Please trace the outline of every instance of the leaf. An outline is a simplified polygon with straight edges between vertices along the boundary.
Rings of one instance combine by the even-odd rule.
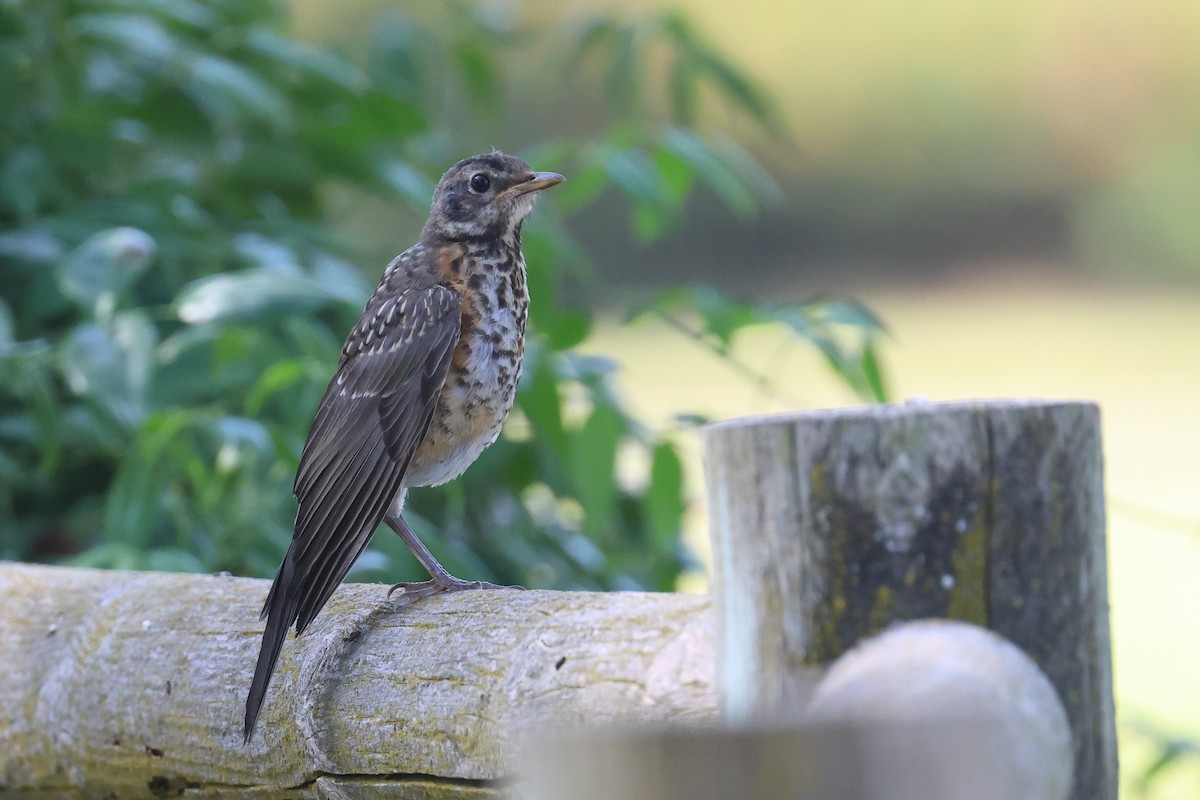
[[[730,345],[734,335],[745,327],[766,321],[760,313],[749,306],[733,301],[710,287],[697,287],[692,293],[691,298],[696,310],[701,316],[704,323],[704,333],[715,338],[724,346]]]
[[[182,50],[180,42],[155,20],[142,14],[118,12],[79,14],[69,20],[67,29],[79,37],[108,45],[123,58],[132,60],[145,70],[158,70],[178,57]]]
[[[639,31],[633,24],[616,29],[612,38],[612,51],[606,85],[610,102],[619,114],[631,115],[638,109],[640,95],[639,90],[642,62]]]
[[[637,203],[658,208],[667,206],[667,189],[653,161],[642,152],[633,148],[609,149],[603,161],[605,172],[616,185]]]
[[[70,560],[72,566],[80,568],[123,570],[131,571],[140,569],[143,565],[143,556],[141,551],[137,548],[124,543],[116,542],[106,542],[89,548]]]
[[[659,238],[678,224],[679,216],[668,209],[645,204],[637,204],[633,210],[632,217],[634,234],[639,243],[647,243]]]
[[[302,272],[296,254],[292,248],[261,234],[253,232],[246,232],[235,235],[232,244],[234,253],[251,266],[271,269],[281,274],[298,275]]]
[[[297,359],[289,359],[272,365],[265,371],[247,396],[245,403],[246,413],[252,416],[259,415],[267,398],[294,385],[307,377],[307,370],[304,362]]]
[[[145,395],[153,365],[153,355],[157,340],[157,330],[142,312],[123,312],[105,323],[86,323],[75,328],[59,346],[59,356],[62,373],[70,389],[78,395],[89,397],[112,414],[120,422],[130,428],[136,427],[145,412]]]
[[[581,344],[587,337],[591,328],[591,318],[587,313],[573,309],[565,309],[557,312],[547,320],[542,320],[536,328],[544,335],[547,345],[556,350],[568,350]]]
[[[194,325],[217,321],[253,320],[272,315],[286,315],[325,307],[333,303],[346,301],[338,293],[310,278],[284,274],[261,268],[234,273],[219,274],[193,282],[183,289],[174,304],[176,313],[183,322]]]
[[[758,198],[755,188],[729,165],[721,153],[709,142],[693,131],[675,127],[662,136],[661,145],[689,166],[693,175],[711,189],[732,212],[746,218],[758,208]]]
[[[183,434],[196,423],[197,415],[189,410],[177,410],[148,416],[138,431],[134,446],[129,449],[122,460],[107,497],[104,522],[106,542],[126,544],[143,550],[149,546],[154,527],[161,522],[163,507],[162,499],[172,478],[172,468],[160,462],[167,447],[191,447]]]
[[[541,447],[548,447],[554,456],[554,461],[560,465],[567,455],[567,438],[562,419],[562,403],[557,380],[549,359],[544,357],[530,359],[527,354],[525,367],[516,400],[517,404],[531,424],[533,440]],[[543,470],[543,474],[553,477],[558,473],[552,470]]]
[[[819,307],[820,311],[829,322],[853,326],[861,329],[867,334],[886,333],[887,329],[881,319],[870,309],[862,303],[852,300],[842,300],[838,301],[820,301]]]
[[[118,296],[134,280],[143,273],[155,255],[156,247],[154,240],[144,232],[133,228],[114,228],[97,233],[90,237],[57,264],[55,274],[59,286],[64,295],[96,317],[109,317],[116,307]]]
[[[204,565],[196,555],[181,548],[173,547],[169,548],[155,548],[145,555],[145,569],[163,572],[197,573],[205,571]]]
[[[404,199],[412,205],[426,210],[432,196],[434,187],[427,177],[422,174],[407,162],[393,158],[382,160],[379,166],[381,175],[385,182]]]
[[[651,459],[650,482],[642,498],[647,532],[651,539],[661,544],[677,541],[682,529],[684,512],[686,508],[684,474],[682,462],[674,445],[668,442],[661,442],[654,447]]]
[[[163,480],[167,477],[155,461],[134,450],[123,462],[108,491],[105,518],[106,539],[110,543],[127,545],[142,550],[149,544],[152,531],[160,515],[159,499],[163,491]]]
[[[698,71],[702,72],[721,95],[741,107],[757,122],[769,128],[777,128],[777,120],[774,108],[767,95],[762,89],[717,51],[709,47],[697,44],[689,51]]]
[[[615,470],[617,448],[627,429],[624,418],[614,409],[605,404],[594,407],[582,427],[570,435],[570,465],[572,472],[574,492],[584,511],[583,528],[596,542],[611,541],[613,537],[612,526],[616,509],[617,489]]]
[[[604,164],[599,161],[593,161],[582,165],[571,171],[569,180],[555,188],[554,198],[556,206],[567,212],[576,211],[594,201],[609,184],[609,178]]]
[[[194,53],[180,61],[186,75],[184,83],[185,90],[218,128],[235,128],[247,120],[254,120],[280,135],[293,127],[294,120],[291,106],[287,98],[251,70],[231,60],[203,53]]]
[[[365,91],[370,84],[366,75],[353,65],[334,54],[297,39],[293,39],[261,26],[254,26],[246,33],[245,44],[250,50],[303,74],[321,78],[355,94]]]
[[[0,300],[0,360],[13,349],[16,343],[14,322],[8,306],[1,297]]]
[[[576,27],[575,42],[570,49],[572,56],[572,67],[577,68],[580,62],[593,50],[612,40],[618,32],[619,28],[612,18],[605,15],[595,15]]]
[[[48,203],[57,188],[53,167],[46,153],[32,146],[13,148],[0,166],[0,207],[6,206],[14,211],[18,219],[29,221],[33,220],[41,208]]]
[[[882,403],[888,402],[889,395],[878,359],[874,345],[869,340],[863,345],[861,364],[866,383],[866,387],[869,391],[869,399],[875,402]]]
[[[104,0],[100,2],[93,0],[89,4],[112,10],[144,12],[152,13],[180,23],[200,28],[209,29],[215,26],[220,20],[219,16],[210,8],[195,0]]]
[[[455,43],[452,49],[452,55],[467,88],[470,98],[476,106],[488,111],[493,111],[499,107],[502,97],[500,86],[496,78],[496,69],[491,60],[488,50],[468,38]]]
[[[0,234],[0,255],[30,264],[42,264],[55,261],[62,256],[63,247],[60,241],[46,230],[33,228]]]

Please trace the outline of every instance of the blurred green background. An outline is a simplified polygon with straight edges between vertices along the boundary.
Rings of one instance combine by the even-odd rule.
[[[304,434],[343,337],[387,260],[416,239],[436,176],[458,158],[496,146],[571,178],[546,196],[526,231],[534,325],[517,409],[503,437],[460,482],[412,495],[414,523],[454,572],[535,586],[704,590],[705,524],[695,425],[705,419],[908,396],[1088,398],[1102,403],[1108,462],[1111,587],[1125,797],[1200,798],[1200,587],[1200,428],[1194,416],[1200,389],[1200,5],[1190,0],[1063,0],[795,3],[400,3],[249,0],[13,0],[0,4],[0,557],[100,566],[272,574],[290,537],[292,476]],[[351,578],[388,581],[420,577],[395,537],[381,536]]]

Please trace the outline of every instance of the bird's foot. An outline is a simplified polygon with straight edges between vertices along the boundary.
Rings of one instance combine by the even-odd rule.
[[[501,585],[483,581],[467,581],[448,574],[420,582],[406,582],[398,583],[390,587],[388,594],[389,599],[395,591],[400,593],[400,601],[406,605],[421,599],[445,592],[452,592],[468,590],[485,590],[508,589],[523,590],[524,587],[517,585]]]

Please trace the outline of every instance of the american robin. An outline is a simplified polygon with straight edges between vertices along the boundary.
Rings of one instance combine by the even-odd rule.
[[[462,160],[441,177],[420,241],[392,261],[345,342],[337,369],[322,399],[302,452],[293,490],[299,502],[293,538],[269,592],[261,616],[268,620],[246,706],[244,736],[248,744],[287,631],[294,623],[297,636],[307,628],[365,548],[381,521],[386,521],[431,575],[427,582],[395,585],[411,600],[447,591],[503,587],[455,578],[430,553],[401,515],[408,487],[440,485],[460,475],[498,436],[513,401],[521,366],[528,299],[520,237],[523,222],[533,208],[537,192],[565,180],[559,173],[534,171],[522,160],[496,152]]]

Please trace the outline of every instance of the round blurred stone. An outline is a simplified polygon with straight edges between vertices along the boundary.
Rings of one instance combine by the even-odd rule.
[[[903,623],[861,643],[832,664],[814,692],[809,714],[814,720],[898,725],[907,731],[926,729],[930,736],[906,736],[895,754],[896,771],[911,775],[922,762],[932,770],[943,768],[952,748],[960,761],[964,752],[975,765],[967,772],[969,779],[978,780],[980,795],[1026,800],[1064,800],[1070,792],[1073,766],[1072,741],[1066,713],[1055,689],[1037,665],[1016,646],[994,632],[972,625],[944,619]],[[948,743],[943,731],[965,731]]]

